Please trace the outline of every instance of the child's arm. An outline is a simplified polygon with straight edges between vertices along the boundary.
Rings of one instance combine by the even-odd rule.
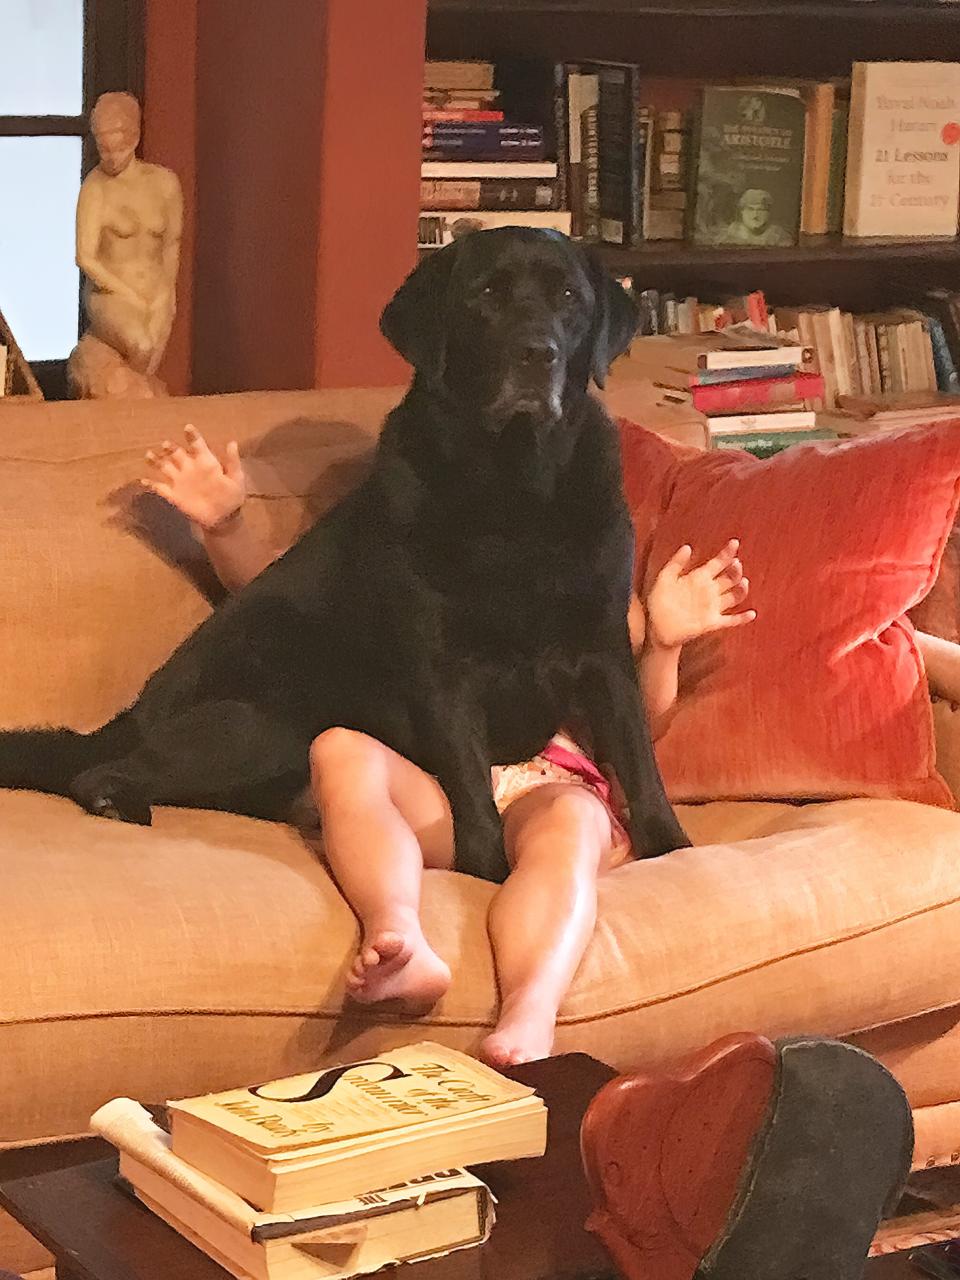
[[[225,461],[221,463],[195,428],[189,424],[184,430],[185,444],[180,448],[165,440],[159,451],[147,452],[147,460],[156,475],[142,484],[174,505],[198,527],[211,563],[221,582],[229,591],[238,591],[276,558],[276,553],[257,537],[245,520],[243,507],[246,497],[245,479],[236,442],[228,443]]]
[[[653,738],[662,736],[677,698],[679,663],[682,645],[699,636],[749,623],[757,616],[753,609],[739,612],[749,592],[749,582],[744,576],[738,554],[739,542],[732,539],[719,553],[697,568],[689,569],[693,550],[688,546],[681,547],[659,573],[647,597],[645,611],[637,597],[632,601],[629,618],[631,639],[638,668],[638,674]]]
[[[915,640],[922,656],[928,683],[931,694],[953,702],[960,701],[960,645],[945,639],[919,631],[915,631]]]

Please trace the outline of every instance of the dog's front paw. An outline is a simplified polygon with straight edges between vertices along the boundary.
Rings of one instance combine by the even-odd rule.
[[[89,813],[96,816],[149,827],[152,823],[151,804],[136,784],[121,771],[110,766],[97,766],[78,775],[70,786],[70,795]]]

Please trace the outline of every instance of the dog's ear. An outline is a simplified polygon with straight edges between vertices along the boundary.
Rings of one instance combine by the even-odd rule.
[[[596,298],[594,319],[590,337],[591,347],[591,376],[598,387],[603,388],[609,368],[613,361],[627,349],[636,333],[639,322],[639,311],[635,302],[623,287],[613,279],[595,256],[590,253],[589,258],[591,280]]]
[[[382,333],[400,355],[430,382],[438,383],[442,380],[446,358],[445,343],[447,295],[459,242],[455,242],[426,254],[400,287],[382,313],[380,327]]]

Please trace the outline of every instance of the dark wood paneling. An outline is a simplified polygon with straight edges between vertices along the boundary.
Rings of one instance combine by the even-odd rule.
[[[910,59],[942,59],[960,52],[960,5],[919,8],[886,4],[769,4],[741,5],[552,4],[500,0],[491,4],[467,4],[462,0],[432,0],[428,21],[428,56],[491,58],[530,56],[554,60],[609,59],[634,62],[652,75],[718,78],[759,74],[830,77],[848,75],[853,60]]]
[[[0,120],[0,137],[8,136],[79,136],[85,131],[85,120],[83,116],[2,116]]]

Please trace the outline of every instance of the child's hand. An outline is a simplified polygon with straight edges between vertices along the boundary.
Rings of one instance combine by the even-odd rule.
[[[180,448],[165,440],[159,451],[149,451],[145,458],[156,474],[156,478],[142,480],[143,485],[166,499],[190,519],[208,531],[225,522],[241,508],[246,498],[246,484],[236,441],[228,443],[224,463],[216,457],[200,434],[191,424],[184,428],[185,445]]]
[[[648,640],[662,648],[678,648],[691,640],[718,630],[741,626],[755,620],[755,610],[737,611],[748,597],[749,585],[738,556],[739,542],[734,538],[710,560],[694,569],[689,569],[693,551],[689,545],[681,547],[659,573],[647,597]]]

